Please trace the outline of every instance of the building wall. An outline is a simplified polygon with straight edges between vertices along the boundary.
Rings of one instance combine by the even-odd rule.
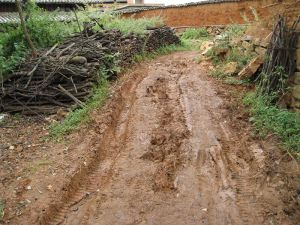
[[[128,4],[144,4],[144,0],[128,0],[128,2],[127,0]]]
[[[290,4],[292,3],[296,4],[300,4],[298,0],[240,0],[242,1],[237,1],[217,3],[198,4],[198,5],[178,7],[174,7],[159,9],[150,10],[132,13],[126,13],[122,15],[125,17],[131,17],[138,18],[158,16],[162,17],[167,25],[172,27],[187,26],[195,26],[218,25],[228,24],[235,23],[245,23],[245,16],[251,21],[255,20],[253,12],[254,8],[260,19],[268,17],[274,14],[274,13],[278,13]],[[295,15],[291,16],[291,19],[296,18],[296,12]]]

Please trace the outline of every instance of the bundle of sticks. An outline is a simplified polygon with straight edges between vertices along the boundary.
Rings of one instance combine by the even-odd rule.
[[[284,17],[280,16],[275,26],[267,51],[266,56],[263,67],[262,72],[257,79],[259,79],[260,92],[265,95],[270,95],[280,97],[283,93],[285,89],[284,87],[287,83],[294,73],[296,69],[296,60],[295,56],[298,34],[296,30],[297,25],[300,21],[300,17],[295,21],[290,29],[288,28]]]
[[[139,54],[143,51],[152,51],[164,45],[179,43],[179,39],[170,28],[166,27],[153,28],[146,36],[141,36],[134,34],[124,35],[118,30],[105,30],[97,32],[88,32],[84,31],[73,36],[68,39],[62,44],[56,44],[52,48],[39,52],[37,58],[29,58],[19,66],[19,70],[14,72],[7,81],[2,82],[0,90],[0,112],[20,112],[28,115],[56,113],[59,108],[68,108],[74,105],[78,106],[82,106],[90,94],[93,86],[97,83],[99,72],[101,70],[111,71],[114,64],[111,56],[118,54],[119,58],[119,66],[127,66],[132,63],[134,55]],[[112,71],[109,76],[115,76]]]

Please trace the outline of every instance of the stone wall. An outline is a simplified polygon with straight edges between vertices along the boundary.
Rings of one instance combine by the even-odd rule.
[[[255,9],[260,19],[267,18],[275,14],[281,13],[292,4],[300,4],[298,0],[231,0],[224,1],[217,1],[179,6],[172,6],[142,10],[138,10],[134,12],[123,12],[123,17],[132,17],[137,18],[158,16],[162,17],[167,25],[172,27],[189,26],[194,26],[196,27],[210,25],[221,25],[235,23],[245,23],[245,15],[250,21],[254,21],[254,15],[252,10]],[[291,19],[296,18],[297,11],[288,14]]]

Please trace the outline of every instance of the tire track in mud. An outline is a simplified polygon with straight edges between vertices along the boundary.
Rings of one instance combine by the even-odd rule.
[[[160,77],[155,80],[154,85],[147,88],[147,94],[150,96],[154,96],[157,101],[160,112],[158,116],[159,118],[159,124],[158,128],[154,130],[151,138],[149,150],[140,158],[149,160],[158,164],[156,171],[154,173],[154,182],[153,191],[168,190],[176,189],[175,178],[176,169],[181,166],[184,159],[182,147],[189,134],[186,124],[185,118],[179,101],[180,97],[178,99],[179,91],[177,90],[169,90],[168,83],[168,78]]]
[[[107,152],[111,147],[115,148],[118,146],[112,146],[111,139],[116,137],[116,132],[117,128],[120,124],[118,123],[124,114],[128,115],[130,107],[134,101],[134,90],[136,86],[142,79],[142,77],[135,76],[132,80],[128,80],[119,90],[117,90],[110,102],[104,110],[102,120],[98,121],[99,125],[103,125],[103,123],[105,128],[103,131],[103,126],[98,130],[98,137],[103,142],[95,145],[96,155],[90,162],[86,162],[82,165],[63,190],[64,192],[60,200],[53,199],[53,203],[39,219],[38,223],[42,225],[54,225],[61,224],[64,222],[66,215],[71,208],[81,202],[89,198],[99,190],[110,178],[110,174],[112,173],[113,165],[113,159],[107,163],[103,162],[108,154],[112,153],[114,152]],[[126,132],[120,137],[118,137],[122,144],[126,137]],[[108,157],[112,158],[116,158],[118,154],[118,150]],[[128,97],[125,93],[131,93]],[[99,177],[101,177],[101,183],[99,183]]]
[[[162,57],[158,60],[141,66],[115,92],[101,114],[96,118],[95,133],[89,146],[96,150],[96,156],[80,168],[63,190],[62,197],[47,209],[39,220],[39,224],[102,225],[187,225],[241,225],[264,224],[264,205],[259,199],[258,187],[251,177],[251,167],[263,167],[262,150],[246,141],[238,134],[231,130],[227,111],[222,109],[223,101],[216,93],[211,82],[202,77],[204,72],[194,61],[198,53],[178,53]],[[246,160],[249,155],[254,156],[254,160]]]

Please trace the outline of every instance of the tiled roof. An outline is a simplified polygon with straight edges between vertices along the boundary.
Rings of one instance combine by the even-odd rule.
[[[59,4],[63,3],[68,4],[66,3],[73,4],[92,4],[109,3],[114,3],[115,1],[115,0],[36,0],[35,2],[38,4]],[[0,0],[0,3],[15,3],[15,0]],[[117,1],[115,2],[125,3],[128,1],[126,0],[116,0]]]
[[[10,12],[12,13],[0,13],[0,24],[11,23],[18,23],[20,22],[18,13],[14,12]],[[75,18],[73,14],[68,12],[64,12],[64,13],[55,14],[55,17],[54,15],[53,20],[60,21],[69,21]]]
[[[208,4],[212,4],[228,2],[238,2],[243,0],[204,0],[206,1],[188,3],[186,4],[171,5],[163,6],[147,6],[139,5],[124,7],[119,8],[113,11],[123,14],[124,13],[133,13],[150,10],[160,9],[175,8],[179,8],[184,7],[201,5]]]

